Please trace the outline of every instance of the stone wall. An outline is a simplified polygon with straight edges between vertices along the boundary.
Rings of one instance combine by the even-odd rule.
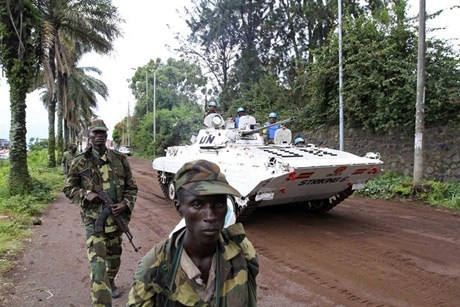
[[[402,132],[395,131],[384,134],[379,134],[371,133],[355,129],[345,129],[344,134],[344,150],[360,156],[364,155],[368,152],[379,152],[382,160],[385,164],[383,167],[384,171],[393,171],[412,176],[413,172],[414,150],[414,137],[400,134]],[[460,140],[459,135],[460,124],[455,126],[430,128],[426,129],[424,135],[424,177],[431,180],[460,182]],[[306,132],[303,135],[308,143],[312,143],[317,145],[322,143],[327,147],[339,149],[339,131],[337,127],[326,131]],[[293,133],[293,138],[297,135]]]

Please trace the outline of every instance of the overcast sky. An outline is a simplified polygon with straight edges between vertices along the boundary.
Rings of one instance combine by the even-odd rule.
[[[80,66],[96,66],[103,72],[101,78],[109,88],[109,98],[105,101],[101,99],[98,103],[99,107],[96,112],[106,123],[109,128],[109,139],[113,130],[114,125],[122,119],[128,112],[128,102],[132,111],[135,101],[128,87],[128,79],[131,79],[135,71],[131,69],[144,65],[151,59],[161,58],[164,63],[168,57],[178,57],[167,49],[166,45],[175,46],[176,42],[173,37],[173,33],[186,30],[185,23],[175,10],[183,11],[183,7],[192,5],[190,0],[176,0],[162,1],[160,6],[157,1],[145,0],[113,0],[114,5],[118,7],[122,17],[126,22],[121,25],[124,36],[115,42],[115,51],[110,55],[101,56],[97,55],[89,55],[84,58]],[[47,138],[47,114],[36,92],[27,96],[27,141],[32,137]],[[429,21],[426,27],[446,27],[446,30],[440,30],[435,33],[439,38],[457,38],[455,44],[459,51],[460,27],[460,19],[454,15],[460,11],[456,9],[444,13],[434,21]],[[0,113],[2,117],[0,124],[0,138],[9,138],[10,117],[9,102],[9,89],[3,77],[0,81]],[[427,13],[452,6],[456,1],[451,0],[426,0]],[[409,14],[417,14],[419,0],[408,0],[412,8]]]

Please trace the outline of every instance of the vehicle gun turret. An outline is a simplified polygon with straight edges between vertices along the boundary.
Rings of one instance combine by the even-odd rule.
[[[293,121],[296,119],[293,117],[287,119],[279,121],[275,123],[264,126],[259,127],[248,130],[244,130],[240,132],[242,136],[246,136],[254,134],[269,128],[278,125],[282,125]]]

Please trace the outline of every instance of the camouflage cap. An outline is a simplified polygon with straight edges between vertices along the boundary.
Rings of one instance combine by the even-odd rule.
[[[218,165],[206,160],[196,160],[184,164],[178,171],[175,176],[175,186],[177,192],[180,188],[184,188],[194,195],[205,195],[228,194],[240,197],[241,195],[236,189],[229,185],[224,174],[221,173]]]
[[[99,131],[97,130],[107,131],[109,130],[102,119],[92,119],[89,126],[89,131]]]

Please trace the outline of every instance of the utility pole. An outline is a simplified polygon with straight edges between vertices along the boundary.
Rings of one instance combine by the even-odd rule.
[[[153,140],[155,144],[156,138],[156,71],[154,71],[154,77],[153,94]]]
[[[121,124],[122,128],[122,135],[120,144],[121,143],[120,145],[119,143],[119,147],[123,146],[124,144],[125,135],[124,134],[124,126],[122,125]]]
[[[145,74],[146,92],[146,116],[148,112],[148,71],[147,69]]]
[[[127,123],[127,143],[129,144],[127,144],[130,148],[130,134],[129,127],[130,111],[130,105],[128,100],[128,108]]]
[[[342,152],[344,149],[344,136],[343,102],[343,82],[342,47],[342,1],[338,0],[338,33],[339,41],[338,39],[339,49],[339,148]]]
[[[425,32],[425,0],[419,0],[419,24],[418,47],[417,76],[417,85],[416,108],[415,138],[414,143],[414,161],[413,180],[414,190],[422,184],[423,178],[423,145],[424,123],[425,88],[425,55],[426,51]]]

